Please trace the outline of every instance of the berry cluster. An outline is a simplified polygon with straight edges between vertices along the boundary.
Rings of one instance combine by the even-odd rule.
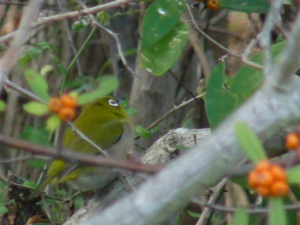
[[[212,10],[216,10],[218,8],[219,4],[219,0],[195,0],[201,2],[203,1],[204,3],[206,8],[208,8]]]
[[[272,164],[269,160],[265,160],[258,163],[253,170],[249,172],[248,177],[248,183],[250,187],[256,189],[259,194],[264,197],[283,197],[287,195],[289,190],[289,187],[287,183],[287,176],[283,168],[279,165]]]
[[[297,151],[298,156],[300,159],[300,135],[299,131],[298,133],[294,132],[293,133],[289,133],[286,135],[285,142],[286,149],[290,151],[295,151],[293,150]]]
[[[62,121],[71,121],[75,119],[76,117],[76,111],[77,103],[77,99],[68,94],[64,94],[58,98],[53,98],[49,100],[48,105],[51,112],[58,113],[59,116]]]

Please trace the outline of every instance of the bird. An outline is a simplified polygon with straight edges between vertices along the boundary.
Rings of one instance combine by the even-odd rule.
[[[107,96],[97,100],[93,103],[84,106],[80,114],[74,123],[78,130],[102,149],[106,152],[108,156],[118,159],[126,159],[127,153],[133,151],[134,143],[134,130],[131,122],[122,105],[112,96]],[[65,182],[71,185],[74,189],[78,189],[84,191],[96,190],[105,186],[115,178],[117,174],[116,170],[102,167],[96,167],[78,164],[71,164],[59,159],[55,159],[49,167],[44,180],[35,191],[38,193],[44,190],[47,185],[52,182],[60,183]],[[94,147],[80,137],[69,127],[65,132],[63,136],[63,147],[72,151],[83,154],[91,155],[95,155],[95,157],[105,157]]]

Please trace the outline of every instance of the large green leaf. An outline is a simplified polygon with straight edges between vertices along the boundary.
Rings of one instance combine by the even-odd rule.
[[[54,114],[48,118],[46,122],[46,126],[48,131],[52,132],[56,130],[59,126],[61,122],[60,117],[56,114]]]
[[[264,79],[262,72],[252,67],[245,65],[240,68],[231,81],[230,90],[233,94],[242,94],[246,92],[252,92],[258,88],[261,84]],[[286,42],[282,42],[271,46],[271,52],[273,56],[275,61],[278,57],[283,49],[284,49],[285,43]],[[249,60],[261,64],[263,64],[263,53],[261,52],[256,54]]]
[[[143,138],[150,138],[151,136],[151,132],[147,129],[142,126],[138,125],[136,127],[135,125],[135,130],[137,135]]]
[[[275,198],[273,197],[269,199],[269,201],[268,208],[269,206],[268,215],[269,225],[285,225],[287,224],[287,220],[286,213],[285,213],[283,200],[280,198]]]
[[[47,101],[51,98],[48,93],[48,85],[46,81],[38,72],[33,69],[27,69],[25,72],[25,76],[26,80],[30,87],[33,92],[44,100]]]
[[[255,92],[259,87],[264,79],[262,73],[258,70],[254,68],[247,66],[242,66],[233,78],[228,77],[228,79],[224,74],[224,63],[220,63],[213,69],[207,84],[206,105],[207,113],[210,124],[213,129],[224,119],[236,108]],[[272,46],[271,50],[275,63],[279,56],[281,52],[285,45],[285,41]],[[263,53],[257,53],[251,59],[251,61],[263,64],[262,63],[263,59]]]
[[[172,30],[179,20],[182,13],[185,8],[185,0],[156,0],[149,6],[145,14],[142,25],[141,46],[142,50],[148,47],[156,42],[169,32],[171,30]]]
[[[207,114],[211,128],[213,129],[223,120],[236,108],[246,99],[250,96],[251,92],[238,95],[232,94],[228,88],[223,85],[226,83],[226,76],[224,75],[225,65],[223,62],[215,66],[212,71],[207,84],[207,88],[205,102]]]
[[[238,208],[235,214],[234,215],[233,223],[231,224],[236,225],[248,225],[249,220],[249,216],[246,211],[246,210],[242,208]]]
[[[267,159],[267,157],[263,148],[260,142],[255,134],[248,125],[241,121],[237,121],[234,125],[235,132],[237,137],[237,140],[239,144],[242,148],[249,159],[255,163],[258,163],[259,161]]]
[[[42,104],[43,103],[34,102],[31,102],[27,103],[23,105],[23,109],[29,113],[39,116],[42,116],[48,113],[49,113],[49,109],[48,105]]]
[[[232,10],[245,12],[250,13],[259,13],[259,14],[263,13],[267,13],[270,7],[268,1],[264,0],[220,0],[220,7],[225,8]]]
[[[10,211],[6,208],[8,207],[2,206],[0,206],[0,215],[3,215],[9,212]]]
[[[298,166],[300,165],[296,166],[287,170],[287,175],[289,185],[290,184],[299,184],[300,182],[300,166]]]
[[[100,83],[99,87],[91,92],[83,94],[79,96],[78,97],[78,104],[81,105],[82,105],[93,102],[100,98],[112,93],[118,86],[118,82],[117,79],[111,76],[109,77],[104,77]]]
[[[153,44],[149,47],[145,49],[142,49],[141,60],[141,67],[147,70],[156,75],[161,75],[169,69],[174,64],[181,54],[187,42],[188,38],[188,25],[182,22],[178,22],[173,29],[168,32],[165,36],[158,41]]]

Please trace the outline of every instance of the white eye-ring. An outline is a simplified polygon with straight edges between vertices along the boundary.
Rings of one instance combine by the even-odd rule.
[[[113,100],[111,99],[107,102],[112,106],[119,106],[119,104]]]

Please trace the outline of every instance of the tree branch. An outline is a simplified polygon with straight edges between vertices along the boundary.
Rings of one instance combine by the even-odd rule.
[[[239,148],[234,130],[234,123],[237,121],[244,121],[254,131],[261,141],[264,141],[276,132],[286,126],[300,121],[300,80],[295,78],[284,82],[291,87],[284,92],[280,91],[275,87],[266,82],[259,91],[252,96],[247,102],[238,109],[214,131],[212,136],[206,141],[191,150],[171,163],[169,166],[140,186],[136,192],[129,195],[110,207],[96,214],[88,220],[80,224],[98,224],[99,221],[104,224],[109,225],[117,224],[121,225],[130,224],[157,224],[166,219],[170,214],[179,210],[185,205],[198,193],[209,187],[214,185],[223,178],[225,173],[231,168],[239,163],[245,155]],[[277,71],[273,70],[274,76],[280,80],[284,79],[284,76],[291,77],[299,63],[300,51],[299,37],[300,33],[300,17],[298,16],[293,32],[293,36],[285,49],[277,65],[272,67],[279,69]]]
[[[133,172],[141,172],[143,171],[147,173],[155,173],[161,170],[162,167],[158,165],[150,165],[138,163],[134,163],[108,157],[95,157],[95,155],[86,155],[77,153],[73,151],[64,150],[47,147],[39,145],[13,138],[7,137],[3,135],[0,135],[0,142],[2,145],[23,150],[24,150],[33,154],[46,156],[57,159],[61,159],[67,162],[74,163],[80,163],[89,165],[94,166],[101,166],[109,168],[117,168],[122,169],[129,170]]]

